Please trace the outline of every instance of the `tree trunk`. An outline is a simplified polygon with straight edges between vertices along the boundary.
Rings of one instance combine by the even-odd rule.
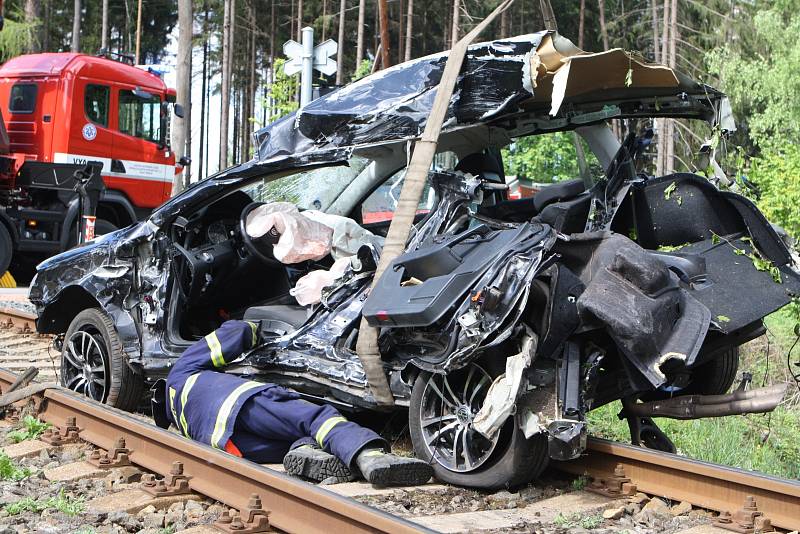
[[[50,36],[51,14],[51,2],[47,1],[44,4],[44,12],[42,28],[42,45],[41,50],[46,51],[50,51]]]
[[[500,38],[503,39],[509,37],[509,10],[505,10],[501,15],[500,24]]]
[[[74,7],[73,20],[72,33],[71,50],[74,54],[80,51],[80,39],[81,17],[81,0],[74,0]]]
[[[346,0],[340,0],[340,9],[338,23],[338,35],[337,64],[336,85],[343,85],[344,79],[344,63],[343,65],[344,53],[345,25]]]
[[[247,107],[248,111],[247,120],[247,132],[244,142],[243,156],[246,160],[250,160],[250,155],[252,136],[255,126],[255,95],[258,82],[256,68],[256,37],[257,23],[254,9],[252,3],[249,7],[249,11],[251,26],[250,53],[249,78],[247,100]]]
[[[379,6],[379,21],[380,31],[381,53],[381,68],[384,69],[391,66],[390,51],[391,44],[389,31],[388,8],[387,0],[378,0]]]
[[[609,42],[607,30],[605,22],[605,0],[598,0],[599,16],[599,22],[603,44],[603,50],[609,50]]]
[[[355,68],[358,69],[364,57],[364,28],[365,22],[366,0],[359,0],[358,18],[357,37],[356,63]]]
[[[399,0],[397,19],[398,21],[397,44],[397,62],[399,63],[403,62],[404,52],[404,17],[404,0]]]
[[[303,0],[298,0],[297,17],[297,42],[302,42],[302,27],[303,29],[304,11]]]
[[[450,44],[451,50],[459,40],[460,22],[460,0],[453,0],[452,24]]]
[[[109,0],[102,0],[102,15],[101,38],[101,49],[106,50],[108,49],[108,36],[109,28],[108,24],[109,8]]]
[[[585,4],[586,0],[580,0],[579,19],[578,42],[578,48],[584,49],[585,18]]]
[[[676,46],[678,37],[677,16],[677,0],[672,0],[671,5],[669,47],[669,66],[674,69],[677,65],[676,52]],[[665,166],[665,170],[667,174],[673,173],[675,169],[674,160],[674,150],[675,146],[674,137],[675,130],[674,119],[667,120],[668,127],[666,141],[667,145]]]
[[[176,61],[176,102],[182,105],[184,110],[184,118],[175,117],[175,126],[173,130],[173,149],[175,153],[176,160],[191,153],[191,65],[193,26],[193,11],[192,0],[178,0],[178,45]],[[190,166],[185,166],[182,172],[174,177],[172,192],[173,196],[181,192],[190,181]]]
[[[408,2],[407,6],[406,23],[405,48],[405,52],[404,61],[409,61],[412,57],[412,48],[413,26],[413,6],[414,0],[407,0]]]
[[[40,7],[39,0],[26,0],[25,2],[24,13],[26,24],[36,25],[36,30],[30,44],[30,52],[35,53],[41,51],[40,47],[42,40],[42,27],[41,22],[39,19]]]
[[[659,63],[661,60],[660,48],[660,44],[658,32],[658,21],[657,4],[657,0],[650,0],[651,5],[652,25],[654,56],[655,62]]]
[[[428,175],[438,144],[439,136],[462,64],[469,44],[477,37],[508,4],[509,0],[506,0],[453,47],[448,57],[424,131],[419,141],[415,143],[392,222],[389,227],[379,263],[373,278],[373,287],[390,263],[405,250],[418,205],[426,184]],[[369,325],[362,317],[356,347],[357,353],[364,368],[370,390],[376,402],[381,405],[393,405],[394,401],[385,373],[378,344],[378,329]]]
[[[326,40],[327,26],[327,0],[322,0],[322,25],[321,36],[319,42],[323,42]]]
[[[203,5],[204,14],[203,31],[203,59],[201,89],[201,105],[200,128],[200,140],[198,148],[198,168],[197,175],[199,180],[204,179],[209,171],[205,161],[207,152],[205,146],[208,135],[206,131],[206,115],[207,99],[206,95],[208,83],[207,81],[208,71],[208,48],[209,44],[208,35],[208,20],[209,16],[208,3],[204,0]]]
[[[219,144],[219,171],[228,167],[228,133],[230,93],[230,57],[229,50],[231,42],[231,9],[233,0],[223,0],[224,4],[222,48],[222,55],[221,108],[219,133],[220,137]]]

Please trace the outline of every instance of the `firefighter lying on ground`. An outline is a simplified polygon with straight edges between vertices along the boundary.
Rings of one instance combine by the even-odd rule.
[[[375,432],[347,420],[331,406],[315,404],[301,399],[297,393],[274,384],[256,382],[222,372],[223,367],[257,344],[259,337],[259,324],[255,322],[228,321],[215,331],[191,345],[177,361],[166,379],[156,384],[153,399],[153,415],[158,425],[166,429],[172,423],[187,437],[258,463],[276,463],[282,460],[288,474],[319,482],[332,483],[353,480],[358,473],[375,485],[416,485],[426,483],[432,476],[432,467],[422,460],[400,457],[387,452],[387,443]]]

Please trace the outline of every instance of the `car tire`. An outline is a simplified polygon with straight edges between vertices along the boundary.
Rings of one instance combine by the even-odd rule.
[[[99,308],[89,308],[79,313],[72,321],[64,337],[61,361],[61,385],[84,394],[97,401],[127,411],[132,411],[138,407],[144,392],[144,377],[129,366],[118,334],[111,318]]]
[[[729,392],[737,376],[739,363],[740,353],[738,345],[728,348],[714,356],[708,361],[690,370],[688,381],[685,387],[671,391],[666,391],[661,389],[649,392],[641,396],[642,401],[660,400],[685,395],[720,395]]]
[[[461,486],[485,489],[494,489],[515,487],[530,482],[542,472],[549,462],[547,436],[537,435],[530,439],[526,439],[515,418],[511,416],[499,433],[499,441],[486,461],[477,469],[467,472],[459,472],[446,467],[436,459],[426,443],[426,437],[423,432],[422,416],[426,401],[424,397],[427,384],[435,377],[431,373],[421,372],[416,379],[412,391],[409,412],[409,425],[411,437],[417,457],[429,462],[433,466],[435,477],[440,481]]]
[[[4,224],[0,223],[0,276],[6,273],[11,263],[13,252],[13,242],[10,233]]]
[[[727,393],[731,388],[737,376],[740,356],[739,347],[735,346],[726,349],[707,362],[692,370],[690,381],[685,394],[718,395]]]
[[[97,219],[95,223],[95,236],[98,237],[117,230],[118,228],[112,223],[104,219]],[[70,229],[70,237],[68,241],[67,248],[68,249],[74,248],[77,244],[77,238],[74,227]]]

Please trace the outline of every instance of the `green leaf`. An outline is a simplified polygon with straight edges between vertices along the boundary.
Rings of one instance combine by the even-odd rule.
[[[629,68],[626,75],[625,81],[625,85],[626,87],[630,87],[632,85],[633,81],[632,77],[633,75],[633,69]]]
[[[723,323],[725,323],[730,322],[730,318],[724,315],[718,315],[717,317],[717,321]]]
[[[676,183],[672,182],[665,188],[664,192],[664,196],[665,200],[669,200],[672,194],[676,189]]]

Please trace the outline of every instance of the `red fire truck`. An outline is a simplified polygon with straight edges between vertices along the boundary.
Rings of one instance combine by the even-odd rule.
[[[175,102],[175,91],[168,88],[160,77],[123,61],[74,53],[44,53],[17,57],[0,66],[0,105],[7,137],[0,136],[0,276],[7,270],[12,257],[32,262],[72,247],[77,241],[80,210],[74,172],[89,166],[95,175],[96,233],[101,234],[126,226],[143,217],[170,197],[173,179],[186,160],[177,165],[169,143],[170,106],[178,116],[183,112]]]

